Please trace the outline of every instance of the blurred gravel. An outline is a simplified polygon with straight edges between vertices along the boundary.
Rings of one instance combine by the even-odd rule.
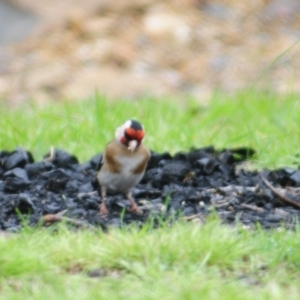
[[[183,97],[189,94],[200,100],[207,100],[216,89],[231,92],[251,86],[263,74],[255,87],[262,89],[272,89],[282,93],[300,90],[299,74],[300,66],[299,44],[295,46],[279,59],[277,57],[298,41],[300,33],[300,2],[296,0],[270,0],[236,1],[175,0],[171,1],[141,0],[103,1],[87,0],[84,5],[78,0],[52,1],[50,6],[47,0],[35,2],[28,0],[14,0],[13,3],[28,13],[35,14],[27,22],[32,22],[27,31],[32,34],[21,43],[0,47],[0,97],[8,103],[17,104],[33,98],[39,103],[54,100],[84,98],[94,94],[95,89],[111,97],[136,98],[146,95],[163,96],[167,95]],[[13,17],[6,21],[6,31],[0,31],[0,40],[12,30],[9,24]],[[39,26],[34,26],[38,18]],[[268,71],[263,71],[272,63]],[[20,31],[25,29],[19,25]]]
[[[41,161],[35,161],[32,154],[20,147],[11,152],[7,151],[0,151],[0,232],[5,230],[13,232],[19,231],[24,226],[23,219],[27,220],[29,225],[35,226],[42,223],[50,224],[63,220],[75,226],[92,228],[100,226],[104,229],[132,224],[140,226],[151,219],[156,227],[163,219],[172,222],[183,219],[203,224],[208,216],[214,211],[225,224],[240,225],[249,229],[256,229],[258,224],[265,229],[282,229],[283,227],[294,230],[298,226],[300,218],[300,169],[282,168],[276,170],[248,171],[243,168],[243,163],[255,155],[255,150],[246,147],[218,150],[211,146],[210,147],[195,149],[188,152],[179,152],[173,156],[166,152],[161,154],[153,152],[142,180],[133,190],[133,195],[143,214],[139,215],[129,212],[130,202],[120,194],[108,194],[107,201],[109,212],[107,216],[99,216],[99,208],[101,191],[96,179],[101,154],[96,155],[84,163],[80,163],[75,156],[63,150],[52,148]]]

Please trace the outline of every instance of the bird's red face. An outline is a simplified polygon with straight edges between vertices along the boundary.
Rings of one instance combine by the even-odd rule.
[[[145,131],[142,125],[138,121],[134,120],[128,120],[124,125],[120,127],[120,131],[116,131],[120,133],[119,138],[120,142],[127,147],[128,147],[129,150],[133,152],[142,142],[145,136]]]
[[[136,129],[129,127],[131,128],[127,128],[124,133],[124,136],[122,136],[121,141],[123,144],[127,146],[129,150],[134,151],[141,143],[145,135],[145,131],[143,130],[136,130]]]
[[[131,127],[130,127],[126,129],[124,134],[124,138],[130,140],[136,140],[140,142],[144,137],[145,135],[145,131],[143,129],[139,130],[137,130]]]

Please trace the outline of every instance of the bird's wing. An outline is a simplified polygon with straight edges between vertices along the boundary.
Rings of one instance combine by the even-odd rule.
[[[103,158],[103,152],[100,156],[97,166],[96,170],[99,171],[100,171],[100,170],[103,165],[103,161],[104,163]]]
[[[100,170],[102,167],[104,163],[104,159],[105,153],[107,150],[107,148],[115,141],[111,141],[113,142],[108,143],[105,148],[102,154],[100,154],[100,156],[97,166],[97,171],[101,171]]]

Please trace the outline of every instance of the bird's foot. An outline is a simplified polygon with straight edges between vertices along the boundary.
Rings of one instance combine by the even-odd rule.
[[[107,216],[109,212],[106,206],[106,205],[101,204],[100,209],[100,215],[105,216]]]
[[[139,215],[142,215],[143,213],[141,209],[137,206],[137,204],[133,205],[132,206],[130,209],[130,212],[133,212]]]

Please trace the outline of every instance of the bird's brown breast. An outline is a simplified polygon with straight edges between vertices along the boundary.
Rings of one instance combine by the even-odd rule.
[[[145,156],[143,160],[138,164],[137,165],[136,167],[132,169],[132,173],[135,174],[137,174],[144,173],[146,169],[147,163],[149,159],[149,156]]]
[[[120,173],[122,168],[121,162],[120,164],[116,159],[117,157],[111,152],[109,151],[105,153],[105,166],[110,172],[115,173]]]
[[[133,174],[137,174],[144,173],[145,169],[146,169],[147,163],[150,157],[150,152],[143,144],[139,146],[135,152],[132,152],[122,145],[120,145],[114,141],[107,145],[104,155],[105,162],[103,167],[109,171],[113,173],[122,173],[124,167]]]

